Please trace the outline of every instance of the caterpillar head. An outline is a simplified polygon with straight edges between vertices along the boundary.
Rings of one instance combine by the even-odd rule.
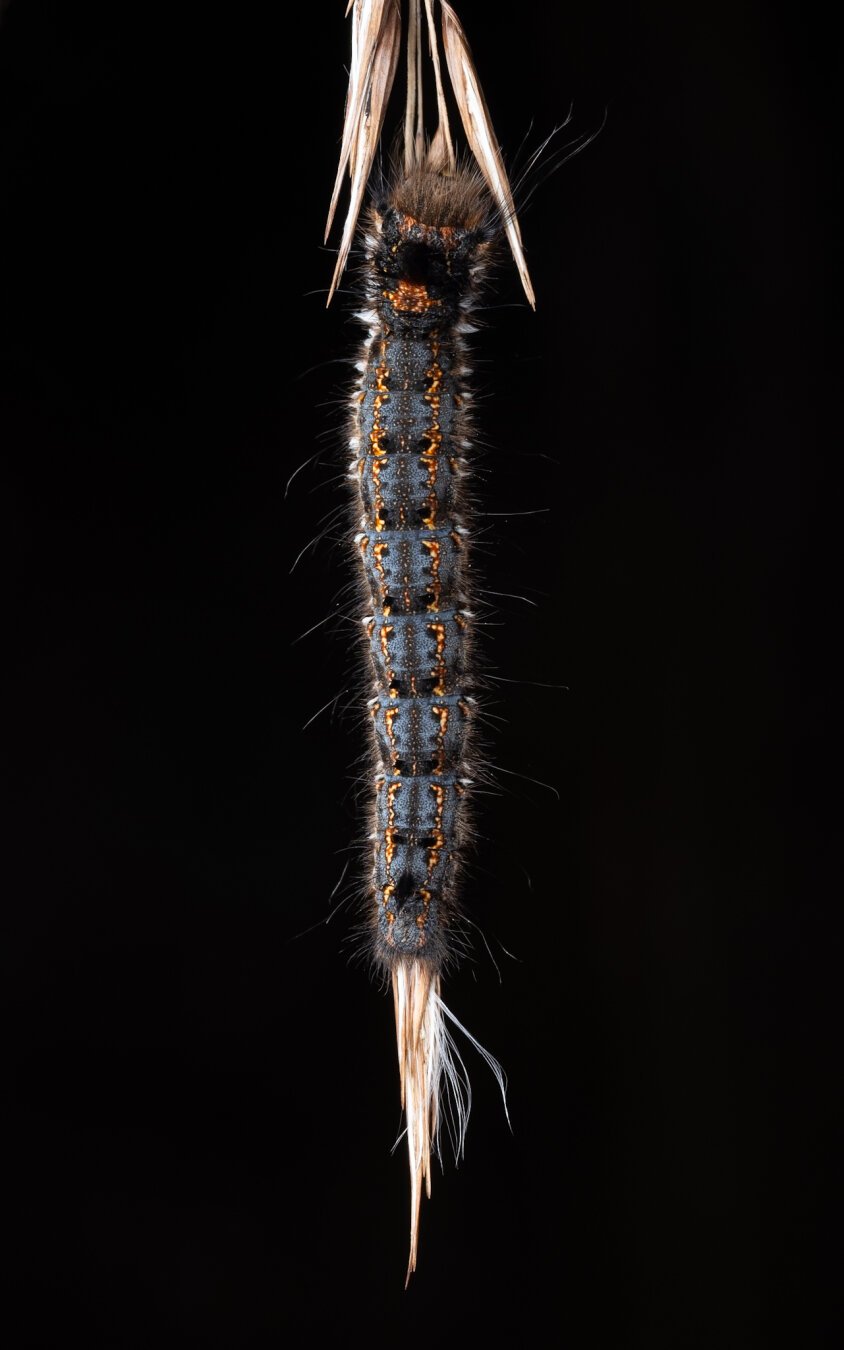
[[[408,324],[417,329],[435,326],[452,319],[493,247],[493,232],[486,224],[487,212],[464,224],[455,215],[441,224],[437,213],[410,212],[400,205],[388,204],[380,210],[375,208],[374,247],[372,257],[377,273],[377,294],[374,298],[381,306],[389,323]]]

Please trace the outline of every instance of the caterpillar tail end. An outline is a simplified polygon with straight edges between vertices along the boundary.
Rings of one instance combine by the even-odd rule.
[[[425,962],[400,961],[392,973],[402,1104],[405,1114],[410,1176],[410,1243],[406,1287],[417,1264],[419,1222],[423,1184],[429,1198],[431,1193],[431,1152],[436,1153],[439,1103],[439,1086],[443,1065],[443,1049],[447,1034],[444,1027],[439,975]]]

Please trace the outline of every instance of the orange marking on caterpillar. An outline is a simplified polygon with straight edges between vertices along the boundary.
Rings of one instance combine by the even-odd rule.
[[[437,772],[442,772],[442,759],[444,752],[444,745],[449,719],[449,710],[448,706],[432,705],[432,712],[439,723],[439,728],[437,737],[441,762]]]
[[[437,500],[436,495],[433,491],[429,493],[427,501],[428,509],[428,513],[422,517],[422,525],[427,529],[435,529],[437,524]]]
[[[428,442],[421,455],[421,460],[428,468],[429,487],[433,490],[436,483],[443,438],[442,430],[439,419],[443,371],[438,362],[439,342],[434,338],[431,343],[432,364],[426,372],[426,378],[430,383],[423,397],[430,407],[432,419],[430,427],[423,433],[423,438]]]
[[[436,662],[430,674],[435,681],[433,692],[437,695],[443,695],[445,691],[444,682],[447,677],[447,666],[444,658],[446,645],[446,632],[444,623],[427,624],[429,631],[435,635],[436,643]]]
[[[420,314],[442,305],[442,300],[430,296],[427,287],[421,283],[413,283],[403,278],[399,280],[395,290],[383,292],[384,297],[398,312]]]
[[[373,550],[374,566],[381,583],[381,589],[382,599],[386,597],[387,592],[386,585],[386,577],[384,569],[383,558],[385,554],[389,552],[389,546],[385,541],[380,541],[374,545]],[[389,613],[389,606],[384,605],[383,611],[385,615]]]
[[[428,913],[431,897],[431,893],[427,888],[420,886],[418,889],[418,894],[423,906],[422,912],[417,915],[415,919],[416,924],[420,931],[421,935],[419,941],[420,946],[424,945],[427,939],[427,935],[425,931],[428,921]]]
[[[433,235],[438,236],[447,247],[455,247],[458,240],[458,234],[455,228],[447,225],[441,226],[430,225],[420,220],[408,213],[402,213],[400,228],[402,233],[409,235],[413,230],[426,240]]]
[[[445,843],[445,837],[441,829],[435,829],[433,832],[435,841],[432,845],[428,846],[426,863],[428,878],[430,880],[439,861],[439,858]]]
[[[423,548],[429,553],[431,564],[431,575],[435,583],[439,581],[439,575],[441,556],[441,547],[438,540],[423,540],[422,541]]]
[[[436,400],[438,405],[441,394],[443,371],[438,362],[435,354],[434,363],[426,372],[426,377],[429,381],[429,387],[424,396],[425,400],[431,402]]]
[[[370,432],[369,438],[372,454],[379,456],[385,455],[387,451],[382,442],[387,434],[387,430],[381,424],[381,414],[384,403],[388,401],[390,396],[389,385],[390,369],[386,362],[382,362],[375,369],[375,388],[376,392],[373,402],[373,426]],[[383,352],[385,344],[381,344]]]
[[[383,492],[380,479],[384,463],[373,457],[371,472],[375,491],[374,511],[375,515],[374,524],[377,532],[381,532],[386,526],[386,519],[383,513],[384,509]]]
[[[387,861],[387,868],[389,872],[395,851],[395,844],[394,837],[398,832],[395,825],[395,817],[396,813],[395,798],[401,788],[401,784],[394,782],[389,785],[387,792],[387,801],[388,821],[384,831],[385,841],[385,854]]]
[[[392,763],[395,767],[397,758],[397,752],[395,744],[395,740],[394,723],[399,714],[399,710],[396,706],[388,709],[385,714],[385,722],[387,735],[390,743]],[[398,774],[398,769],[395,770]]]
[[[389,637],[394,631],[393,625],[383,624],[380,628],[380,646],[385,668],[388,673],[388,678],[392,681],[392,669],[390,664]]]

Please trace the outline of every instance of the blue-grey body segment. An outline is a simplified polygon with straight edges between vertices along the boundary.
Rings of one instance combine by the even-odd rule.
[[[412,613],[447,606],[454,596],[452,587],[459,573],[460,537],[447,530],[389,530],[385,527],[376,540],[368,539],[374,555],[367,569],[374,604],[380,613],[386,608],[390,614]]]
[[[440,694],[461,693],[465,643],[465,620],[453,612],[392,615],[374,624],[370,644],[371,655],[393,698],[402,695],[435,700]]]
[[[449,695],[435,698],[420,698],[374,699],[370,705],[378,746],[378,753],[381,764],[390,775],[415,776],[446,774],[449,767],[464,762],[471,707],[461,695]]]

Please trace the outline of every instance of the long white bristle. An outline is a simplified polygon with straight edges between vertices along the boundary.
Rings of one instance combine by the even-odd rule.
[[[402,1104],[405,1116],[410,1176],[410,1240],[406,1284],[416,1267],[422,1190],[431,1195],[431,1157],[440,1155],[439,1135],[444,1118],[457,1161],[462,1156],[471,1105],[471,1089],[467,1069],[445,1021],[450,1020],[467,1038],[495,1075],[506,1107],[506,1080],[500,1064],[464,1027],[444,1003],[440,995],[440,977],[423,961],[402,961],[392,972]]]

